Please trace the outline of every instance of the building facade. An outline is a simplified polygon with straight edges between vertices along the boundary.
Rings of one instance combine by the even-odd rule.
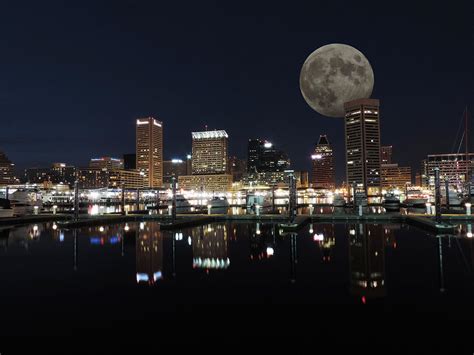
[[[146,118],[140,118],[136,120],[136,169],[143,174],[146,186],[151,188],[162,187],[163,183],[163,123],[152,117],[148,117]]]
[[[313,188],[320,189],[335,189],[335,174],[333,152],[326,135],[321,135],[317,144],[313,155],[311,156],[312,160],[312,166],[311,183]]]
[[[51,185],[62,184],[72,187],[76,179],[76,167],[69,165],[65,163],[53,163],[50,167],[40,168],[29,168],[25,169],[24,178],[24,182],[32,184],[42,184],[46,187],[50,187]]]
[[[392,148],[394,148],[390,145],[391,146],[381,146],[381,164],[392,164]]]
[[[177,182],[179,176],[187,175],[187,162],[180,159],[174,159],[170,160],[163,161],[163,182],[165,187],[169,187],[172,183],[172,178],[175,177]]]
[[[192,132],[192,175],[205,174],[225,174],[229,171],[227,167],[228,161],[228,134],[223,130],[212,130],[214,131]]]
[[[145,183],[144,177],[140,172],[132,170],[116,169],[109,169],[93,168],[87,167],[89,168],[82,168],[78,169],[78,178],[80,187],[85,189],[108,188],[121,188],[122,186],[127,189],[134,189],[147,187]]]
[[[355,182],[358,189],[365,191],[369,195],[375,195],[380,193],[381,183],[380,171],[381,167],[379,109],[379,100],[375,99],[359,99],[344,103],[345,113],[346,172],[347,184],[351,186]]]
[[[108,157],[102,157],[100,158],[92,158],[89,163],[89,167],[93,168],[110,169],[123,169],[124,167],[124,163],[123,159]]]
[[[179,176],[178,179],[179,188],[187,190],[202,191],[212,193],[222,193],[231,190],[232,186],[232,175],[228,174],[212,174],[210,175],[191,175]]]
[[[444,181],[446,178],[450,184],[457,185],[462,185],[468,181],[472,181],[474,168],[474,153],[469,153],[467,156],[466,153],[454,153],[452,154],[434,154],[428,155],[426,159],[422,161],[422,172],[421,176],[422,182],[425,186],[434,186],[434,169],[439,167],[440,178]]]
[[[15,177],[14,166],[13,162],[9,160],[5,153],[1,152],[0,153],[0,185],[5,185],[14,184],[18,182],[17,178]]]
[[[412,184],[412,178],[411,167],[405,166],[406,167],[401,167],[396,164],[381,164],[381,182],[382,188],[387,189],[396,188],[400,189],[404,189],[407,184]]]

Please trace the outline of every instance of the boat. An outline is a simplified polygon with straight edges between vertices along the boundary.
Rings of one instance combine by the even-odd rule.
[[[4,218],[13,217],[14,213],[14,211],[11,207],[10,201],[8,199],[4,199],[0,198],[0,218]]]
[[[365,207],[368,206],[368,201],[367,194],[363,191],[359,191],[355,192],[354,201],[355,199],[355,205],[357,206],[361,206]]]
[[[247,213],[256,213],[256,206],[258,205],[260,209],[260,212],[267,211],[267,212],[271,210],[273,206],[272,198],[271,196],[263,195],[259,195],[252,193],[248,193],[246,196],[246,207]]]
[[[229,206],[229,203],[226,197],[222,197],[216,196],[209,200],[208,201],[208,206],[210,206],[212,213],[227,213],[227,210]]]
[[[14,215],[22,216],[24,215],[33,214],[36,207],[38,211],[42,206],[42,200],[40,195],[36,191],[26,190],[17,190],[11,194],[9,194],[11,206],[13,210]]]
[[[335,194],[333,198],[333,206],[336,207],[343,207],[347,204],[346,203],[344,196],[340,194]]]
[[[428,201],[428,197],[419,190],[408,190],[406,198],[403,202],[405,206],[410,207],[424,207]]]
[[[398,197],[392,193],[386,193],[384,196],[384,198],[382,204],[386,211],[398,211],[400,208],[400,201]]]

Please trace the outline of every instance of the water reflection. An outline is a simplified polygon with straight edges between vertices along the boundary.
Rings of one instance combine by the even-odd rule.
[[[136,230],[136,279],[137,283],[145,283],[151,285],[155,284],[159,280],[163,278],[163,240],[159,224],[155,223],[144,223],[140,228]]]
[[[227,229],[225,224],[218,224],[214,225],[210,224],[205,226],[201,226],[192,230],[192,236],[193,268],[204,269],[208,271],[211,269],[226,269],[230,266],[230,261],[227,250]]]

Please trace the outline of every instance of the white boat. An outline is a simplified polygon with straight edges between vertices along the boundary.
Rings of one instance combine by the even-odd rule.
[[[0,199],[0,218],[4,218],[13,217],[14,213],[13,208],[11,208],[10,201],[6,199]]]
[[[400,209],[400,202],[399,198],[392,193],[388,193],[384,195],[383,206],[387,211],[396,211]]]
[[[229,203],[226,197],[220,197],[216,196],[209,200],[208,201],[208,206],[211,206],[211,212],[214,213],[227,213],[227,210],[229,206]]]
[[[333,198],[333,206],[336,207],[343,207],[347,204],[346,203],[344,196],[340,194],[335,194]]]
[[[425,206],[425,205],[428,201],[428,196],[421,193],[421,191],[417,190],[412,190],[407,192],[407,194],[406,199],[402,202],[408,207]]]
[[[253,193],[248,193],[246,197],[246,207],[247,213],[255,213],[256,211],[256,206],[258,205],[260,209],[260,212],[268,211],[272,209],[273,204],[271,196],[263,195],[257,195]]]
[[[24,190],[18,190],[9,195],[9,199],[13,210],[14,215],[26,215],[34,213],[36,207],[38,211],[42,208],[42,200],[40,195],[36,191]]]

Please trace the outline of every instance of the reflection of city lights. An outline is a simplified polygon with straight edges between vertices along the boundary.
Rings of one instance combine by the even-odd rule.
[[[192,245],[192,240],[190,236],[188,236],[188,245],[192,246],[190,245]]]
[[[321,234],[316,233],[313,238],[315,242],[316,241],[322,241],[324,240],[324,236],[325,235]]]
[[[126,224],[124,228],[125,231],[128,232],[130,228],[128,224]]]
[[[473,237],[473,233],[472,232],[468,232],[467,235],[468,238],[472,238]]]
[[[140,222],[140,230],[144,230],[145,225],[144,222]]]
[[[104,232],[104,230],[105,230],[103,226],[102,225],[99,229],[100,232]]]
[[[269,256],[273,256],[274,254],[274,249],[271,247],[267,247],[266,252],[267,255]]]
[[[59,237],[59,241],[62,242],[64,241],[64,233],[62,232],[60,232]]]
[[[355,235],[355,229],[352,229],[349,231],[350,235]]]
[[[33,226],[33,231],[36,232],[38,231],[38,226],[36,225]]]
[[[54,223],[53,222],[52,228],[53,230],[57,230],[57,225]]]

